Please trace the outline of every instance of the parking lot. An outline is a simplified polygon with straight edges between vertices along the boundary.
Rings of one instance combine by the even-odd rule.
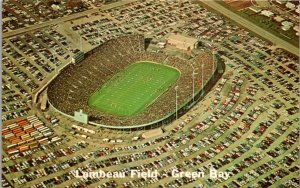
[[[124,6],[119,6],[97,12],[86,17],[5,38],[2,43],[3,49],[2,89],[3,153],[2,161],[3,185],[14,187],[99,187],[229,187],[298,187],[299,166],[297,162],[299,149],[297,142],[299,131],[298,123],[299,119],[298,105],[299,57],[274,46],[271,42],[266,41],[199,5],[186,0],[181,3],[160,1],[134,1]],[[223,76],[207,95],[186,114],[170,124],[162,126],[163,134],[144,140],[141,135],[148,130],[130,131],[121,131],[105,129],[79,123],[58,113],[50,105],[45,112],[40,109],[40,97],[36,102],[32,99],[49,81],[58,74],[60,69],[71,62],[78,52],[82,51],[86,52],[110,39],[126,34],[139,33],[152,38],[149,51],[172,51],[172,47],[160,48],[158,42],[166,42],[166,38],[174,32],[197,38],[199,45],[194,53],[213,47],[227,66]],[[25,153],[19,148],[18,152],[10,154],[8,146],[14,140],[5,135],[13,133],[14,137],[20,137],[20,141],[13,148],[29,144],[26,139],[32,132],[27,133],[19,121],[34,115],[52,135],[39,131],[43,136],[47,141],[41,141],[37,148],[26,147]],[[108,171],[119,171],[128,175],[130,170],[158,170],[159,177],[151,179],[139,178],[107,179],[75,178],[76,171],[87,172],[101,170]],[[175,169],[179,171],[202,171],[206,173],[212,168],[230,173],[230,178],[171,178],[171,172]],[[21,10],[16,19],[28,20],[24,24],[35,24],[39,18],[42,22],[51,18],[43,17],[37,18],[36,12],[31,13],[30,18],[25,18]],[[92,4],[86,8],[73,10],[81,13],[97,5]],[[62,12],[54,18],[70,16]],[[8,128],[13,124],[20,124],[18,129]],[[14,6],[21,7],[16,2],[8,1]],[[14,28],[7,28],[7,32]],[[17,136],[18,132],[25,132]],[[8,133],[4,132],[5,127]]]

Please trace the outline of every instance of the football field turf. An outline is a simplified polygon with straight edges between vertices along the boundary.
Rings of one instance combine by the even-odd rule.
[[[89,106],[97,110],[118,116],[133,116],[138,114],[142,112],[170,87],[174,84],[180,75],[180,72],[176,69],[160,64],[149,62],[144,61],[129,65],[122,71],[113,76],[110,80],[99,89],[93,93],[89,100]]]

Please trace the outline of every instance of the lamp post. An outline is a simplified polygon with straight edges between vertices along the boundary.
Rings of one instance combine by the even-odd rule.
[[[177,94],[178,90],[178,86],[175,86],[175,91],[176,97],[175,95],[176,99],[175,97],[176,107],[176,121],[178,117],[178,111],[177,113],[178,107],[178,98]]]

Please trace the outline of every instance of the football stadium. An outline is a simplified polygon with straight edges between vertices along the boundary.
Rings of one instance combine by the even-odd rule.
[[[88,115],[90,124],[113,128],[128,128],[143,127],[163,124],[168,123],[183,114],[201,99],[205,93],[214,83],[223,71],[222,70],[210,51],[205,51],[188,60],[162,53],[157,53],[146,51],[144,36],[135,34],[120,37],[108,41],[85,54],[85,58],[81,61],[75,64],[71,64],[62,70],[58,76],[49,84],[48,91],[48,100],[52,107],[61,113],[70,117],[74,117],[74,112],[81,110]]]

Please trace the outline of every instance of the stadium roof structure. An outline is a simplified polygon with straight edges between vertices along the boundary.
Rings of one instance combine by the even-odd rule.
[[[190,49],[194,49],[195,45],[198,41],[196,38],[184,36],[183,35],[175,34],[174,33],[170,35],[167,39],[168,43],[172,45],[174,45],[178,48],[180,49],[187,50],[190,48]]]

